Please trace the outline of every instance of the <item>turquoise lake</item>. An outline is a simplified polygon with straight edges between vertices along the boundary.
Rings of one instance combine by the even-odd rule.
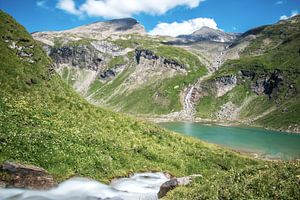
[[[258,154],[260,156],[271,159],[283,159],[287,160],[300,158],[300,134],[292,134],[256,128],[238,127],[233,127],[214,125],[208,125],[199,123],[183,122],[169,122],[167,123],[159,123],[160,126],[170,130],[190,136],[195,137],[207,142],[217,144],[235,150]]]

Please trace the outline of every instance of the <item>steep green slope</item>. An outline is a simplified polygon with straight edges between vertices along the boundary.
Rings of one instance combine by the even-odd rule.
[[[208,118],[214,118],[217,111],[220,110],[222,105],[229,101],[239,107],[239,120],[249,123],[276,129],[287,130],[294,132],[299,132],[300,117],[298,113],[300,108],[299,104],[300,74],[300,27],[300,18],[298,15],[290,20],[284,21],[274,25],[262,27],[245,33],[243,37],[247,37],[251,33],[255,33],[256,37],[241,54],[241,58],[237,60],[230,60],[225,63],[220,70],[215,73],[205,84],[209,94],[199,101],[197,108],[199,117]],[[238,80],[237,86],[222,97],[216,97],[213,85],[217,79],[228,76],[236,76]]]
[[[99,41],[86,38],[78,41],[66,41],[69,39],[60,37],[54,39],[54,46],[50,47],[50,55],[57,64],[62,79],[78,91],[91,102],[95,104],[105,106],[120,111],[137,114],[166,114],[176,111],[180,111],[182,107],[180,100],[180,95],[184,88],[191,84],[195,83],[198,78],[206,74],[207,70],[196,55],[182,48],[163,44],[163,38],[155,38],[148,36],[134,34],[124,36],[119,39],[108,38]],[[147,63],[138,64],[136,50],[145,50],[150,51],[155,55],[151,58],[142,58],[149,62]],[[87,69],[94,63],[89,60],[80,58],[88,57],[93,55],[91,60],[101,59],[100,65],[95,70]],[[180,65],[184,68],[181,72],[177,69],[174,73],[174,68],[160,59],[166,59]],[[80,85],[85,85],[85,81],[91,79],[93,80],[87,85],[88,89],[85,92]],[[107,72],[112,75],[106,79],[100,77]],[[83,70],[88,70],[97,76],[91,76]],[[103,49],[95,49],[94,46],[102,46]],[[109,52],[108,48],[115,49],[114,53]],[[63,63],[70,58],[71,62]],[[107,48],[105,53],[101,52],[105,48]]]
[[[0,16],[0,85],[1,89],[0,98],[0,163],[9,160],[41,166],[49,171],[56,179],[60,181],[72,176],[86,176],[107,182],[114,177],[125,176],[130,172],[147,171],[166,171],[177,176],[200,173],[204,177],[196,179],[190,186],[177,188],[170,193],[165,199],[296,199],[300,196],[299,185],[299,161],[291,162],[270,162],[255,160],[240,156],[235,153],[202,142],[191,138],[181,136],[149,124],[90,105],[82,98],[70,89],[51,69],[51,62],[42,51],[41,47],[30,36],[26,31],[9,16],[1,11]],[[0,179],[8,178],[0,172]],[[23,51],[29,51],[33,54],[25,55]]]

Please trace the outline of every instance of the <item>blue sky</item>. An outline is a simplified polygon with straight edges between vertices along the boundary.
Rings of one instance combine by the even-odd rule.
[[[171,29],[179,29],[183,31],[190,31],[202,25],[206,25],[219,28],[228,32],[243,32],[251,28],[262,25],[274,23],[278,21],[280,17],[285,18],[297,13],[300,11],[300,0],[204,0],[108,0],[14,0],[0,0],[0,8],[14,17],[19,22],[26,27],[29,32],[51,30],[62,30],[97,21],[130,16],[135,18],[144,25],[147,31],[152,31],[155,27],[163,33],[167,29],[173,33]],[[191,19],[200,19],[196,22]],[[183,27],[182,22],[186,22]]]

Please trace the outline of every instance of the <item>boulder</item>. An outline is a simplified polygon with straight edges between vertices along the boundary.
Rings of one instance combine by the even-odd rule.
[[[172,179],[162,184],[158,193],[158,198],[161,198],[165,196],[169,191],[174,189],[174,188],[178,186],[179,183],[176,178],[174,179]]]
[[[194,174],[196,175],[192,175],[184,177],[177,178],[175,177],[166,182],[162,184],[158,193],[158,198],[162,198],[163,197],[171,190],[172,190],[178,186],[184,186],[190,184],[193,178],[198,177],[202,177],[202,175],[198,174]]]
[[[0,182],[2,182],[5,187],[25,188],[30,189],[49,189],[56,186],[57,184],[54,180],[52,176],[45,170],[41,168],[34,166],[28,165],[24,165],[12,162],[6,162],[1,166],[0,171]]]

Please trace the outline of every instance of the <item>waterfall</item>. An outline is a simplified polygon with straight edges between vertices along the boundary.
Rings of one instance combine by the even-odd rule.
[[[191,100],[193,91],[195,87],[193,85],[189,90],[184,99],[184,111],[187,117],[193,117],[194,113],[193,105]]]

